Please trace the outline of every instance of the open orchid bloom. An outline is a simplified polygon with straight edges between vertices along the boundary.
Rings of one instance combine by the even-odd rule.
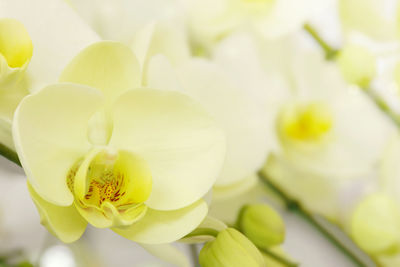
[[[347,85],[337,68],[333,63],[324,62],[321,55],[310,53],[306,53],[294,60],[291,79],[294,79],[294,96],[292,101],[283,106],[277,122],[277,129],[283,149],[285,157],[289,159],[296,165],[313,173],[333,177],[358,177],[369,172],[378,161],[386,143],[387,138],[395,129],[390,123],[379,111],[369,99],[356,87]]]
[[[43,224],[54,234],[65,242],[73,242],[81,236],[88,223],[99,228],[110,228],[124,237],[142,243],[165,243],[178,240],[198,226],[207,214],[207,205],[202,198],[212,187],[218,175],[224,158],[225,148],[224,136],[212,117],[197,103],[181,93],[142,88],[141,69],[139,62],[130,48],[116,42],[99,42],[88,47],[78,54],[63,71],[58,84],[50,85],[23,100],[16,112],[13,129],[14,140],[19,157],[27,175],[30,192],[41,214]]]

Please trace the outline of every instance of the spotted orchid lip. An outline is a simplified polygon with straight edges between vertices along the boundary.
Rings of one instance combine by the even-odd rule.
[[[87,154],[85,158],[79,160],[70,170],[67,176],[67,184],[69,189],[74,196],[74,202],[76,207],[87,220],[94,225],[101,228],[103,227],[118,226],[129,224],[143,216],[146,211],[146,206],[143,202],[147,200],[151,192],[152,184],[151,174],[144,161],[128,152],[124,151],[120,151],[116,152],[111,149],[95,149]],[[135,166],[134,170],[129,166]]]

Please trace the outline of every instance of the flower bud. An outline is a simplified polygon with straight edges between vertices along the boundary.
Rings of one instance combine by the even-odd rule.
[[[364,47],[356,45],[349,45],[342,50],[339,54],[337,60],[341,71],[346,81],[350,83],[355,84],[361,87],[367,87],[376,74],[376,58],[369,50]]]
[[[225,230],[220,232],[214,241],[207,243],[202,249],[199,256],[199,260],[201,267],[244,267],[242,266],[251,267],[262,267],[266,265],[261,254],[258,250],[243,234],[232,228],[228,228]]]
[[[355,208],[352,214],[350,224],[350,232],[351,236],[357,245],[361,247],[365,251],[372,254],[387,252],[394,248],[398,247],[400,243],[400,220],[399,205],[394,199],[387,195],[380,193],[374,193],[362,199]]]
[[[265,204],[255,204],[253,205],[248,205],[243,207],[240,213],[238,220],[238,224],[240,229],[256,246],[265,248],[278,245],[284,241],[285,233],[285,229],[283,220],[277,212],[269,206]]]

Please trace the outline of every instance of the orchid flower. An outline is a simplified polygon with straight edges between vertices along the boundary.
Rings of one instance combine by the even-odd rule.
[[[52,233],[65,242],[73,242],[82,235],[88,223],[99,228],[110,228],[117,233],[131,240],[142,243],[167,243],[180,239],[198,226],[207,214],[207,205],[203,198],[211,188],[217,177],[224,159],[225,145],[224,136],[212,117],[197,103],[183,94],[156,90],[142,87],[140,63],[131,49],[119,43],[107,41],[93,44],[82,51],[69,63],[60,76],[60,83],[50,85],[27,97],[22,101],[14,116],[13,135],[17,151],[28,178],[29,189],[41,215],[42,222]]]

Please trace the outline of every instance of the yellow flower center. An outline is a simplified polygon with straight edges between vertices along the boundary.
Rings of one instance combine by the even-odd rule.
[[[280,115],[278,123],[279,130],[282,137],[293,141],[308,142],[306,143],[318,142],[323,140],[331,130],[333,125],[333,118],[331,113],[327,106],[321,103],[313,102],[315,103],[301,104],[296,104],[285,108]]]
[[[144,203],[150,195],[152,186],[152,181],[150,172],[145,162],[137,156],[125,151],[119,151],[115,153],[105,150],[99,150],[91,151],[84,159],[77,162],[71,169],[67,177],[67,183],[70,190],[74,195],[75,199],[75,204],[80,212],[89,222],[98,227],[105,227],[127,225],[132,223],[141,217],[146,212],[146,206]]]
[[[33,47],[32,42],[28,33],[26,29],[22,23],[16,20],[12,19],[0,19],[0,54],[6,61],[9,67],[14,68],[20,68],[27,64],[30,60],[32,56],[33,51]]]

